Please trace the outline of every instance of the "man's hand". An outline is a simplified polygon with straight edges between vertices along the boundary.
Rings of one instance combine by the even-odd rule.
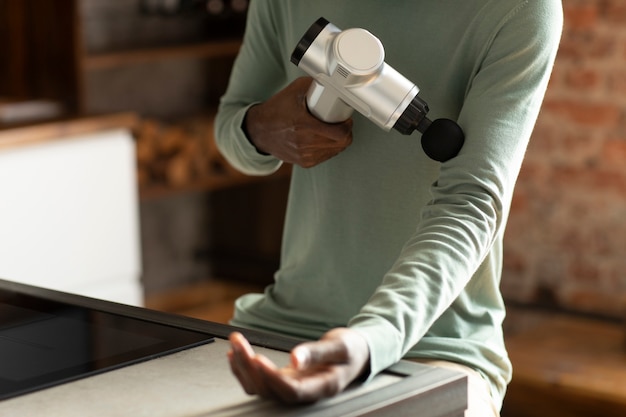
[[[306,103],[306,94],[312,79],[307,77],[303,77],[296,80],[265,102],[254,106],[249,109],[245,120],[245,125],[249,138],[257,149],[273,156],[285,162],[298,165],[307,168],[317,165],[335,156],[349,146],[352,141],[352,120],[331,124],[320,121],[308,111]]]
[[[228,354],[231,369],[248,395],[249,394],[273,399],[290,404],[315,402],[320,399],[332,396],[342,391],[354,380],[369,369],[369,350],[366,340],[355,331],[347,328],[337,328],[326,333],[319,341],[302,343],[291,351],[291,364],[283,368],[279,368],[266,357],[255,353],[243,335],[236,332],[230,335],[231,349]]]

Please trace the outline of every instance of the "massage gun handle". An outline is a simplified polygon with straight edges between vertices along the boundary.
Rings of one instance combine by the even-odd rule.
[[[313,81],[307,93],[306,100],[308,109],[314,116],[323,121],[329,123],[335,123],[342,122],[350,118],[354,110],[348,105],[334,92],[332,88],[326,87],[316,81]]]

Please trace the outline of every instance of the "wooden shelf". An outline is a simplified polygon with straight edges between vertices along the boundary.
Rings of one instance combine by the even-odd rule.
[[[21,100],[44,99],[58,103],[69,116],[63,119],[50,119],[46,122],[6,126],[8,130],[0,130],[0,150],[88,133],[95,129],[123,127],[132,131],[139,145],[141,136],[139,128],[147,116],[163,121],[164,126],[170,124],[168,117],[179,118],[178,111],[185,114],[203,112],[201,106],[215,105],[223,92],[230,70],[231,62],[224,58],[234,58],[241,47],[243,32],[230,27],[210,35],[206,31],[185,37],[168,36],[142,37],[128,33],[120,38],[92,31],[86,31],[88,24],[107,21],[109,31],[115,32],[115,25],[110,26],[111,16],[97,18],[96,8],[86,18],[81,12],[82,0],[58,0],[44,7],[39,0],[9,0],[6,7],[11,13],[0,17],[0,23],[7,27],[10,43],[0,38],[0,51],[15,58],[0,66],[0,71],[5,77],[0,79],[0,94]],[[180,170],[151,172],[150,181],[139,181],[141,198],[160,198],[188,192],[208,191],[264,181],[269,177],[252,177],[237,173],[216,158],[209,156],[207,164],[197,158],[193,159],[193,174],[175,176],[171,171],[180,174]],[[196,97],[176,97],[189,102],[189,107],[182,110],[175,105],[154,106],[152,92],[164,78],[162,74],[145,78],[141,67],[138,72],[133,66],[171,60],[175,65],[183,59],[182,74],[192,71],[198,82],[185,84],[186,88],[198,88]],[[204,62],[195,62],[217,58],[210,62],[211,77],[208,81],[198,74],[196,65],[204,67]],[[172,168],[170,154],[158,154],[157,169]],[[189,155],[212,154],[216,152],[208,143],[200,143],[197,150]],[[125,85],[133,85],[133,100],[127,100]],[[273,176],[289,176],[290,169],[285,167]],[[112,11],[119,12],[131,10],[127,6],[121,7],[111,5]],[[100,49],[94,45],[119,45]],[[123,73],[104,71],[123,68]],[[95,113],[111,113],[103,116],[91,116]],[[122,79],[120,88],[114,82]],[[100,41],[90,43],[95,37]],[[179,39],[194,39],[185,42]]]
[[[152,61],[187,58],[213,58],[235,56],[239,50],[241,43],[241,39],[219,39],[193,44],[134,49],[101,53],[88,54],[82,57],[82,65],[85,70],[95,70],[147,63]]]

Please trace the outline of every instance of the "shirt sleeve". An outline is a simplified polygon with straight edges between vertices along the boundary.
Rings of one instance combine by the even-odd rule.
[[[372,376],[401,359],[426,333],[462,292],[492,248],[494,242],[503,232],[517,175],[544,96],[560,39],[562,24],[562,9],[558,1],[529,0],[520,2],[518,6],[492,25],[490,40],[476,60],[475,71],[469,84],[458,120],[466,135],[465,145],[458,156],[442,164],[439,177],[432,187],[432,201],[423,209],[417,230],[406,244],[399,257],[369,301],[348,325],[364,335],[370,347]]]
[[[282,162],[272,156],[259,153],[246,136],[242,127],[247,110],[253,105],[264,101],[286,84],[286,76],[283,61],[278,43],[278,37],[269,1],[254,1],[250,3],[242,46],[233,66],[227,91],[221,99],[215,123],[215,136],[218,149],[235,168],[249,175],[268,175],[279,169]]]

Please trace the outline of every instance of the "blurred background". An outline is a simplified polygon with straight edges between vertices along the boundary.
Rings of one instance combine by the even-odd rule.
[[[225,322],[232,312],[232,299],[243,292],[258,291],[271,280],[278,261],[289,174],[287,168],[268,178],[251,178],[237,173],[217,154],[212,136],[213,116],[240,44],[248,0],[0,0],[0,278]],[[626,40],[626,3],[622,0],[563,0],[565,27],[551,82],[519,178],[505,238],[505,259],[502,290],[510,310],[505,329],[516,371],[503,416],[560,416],[623,415],[626,410]]]

